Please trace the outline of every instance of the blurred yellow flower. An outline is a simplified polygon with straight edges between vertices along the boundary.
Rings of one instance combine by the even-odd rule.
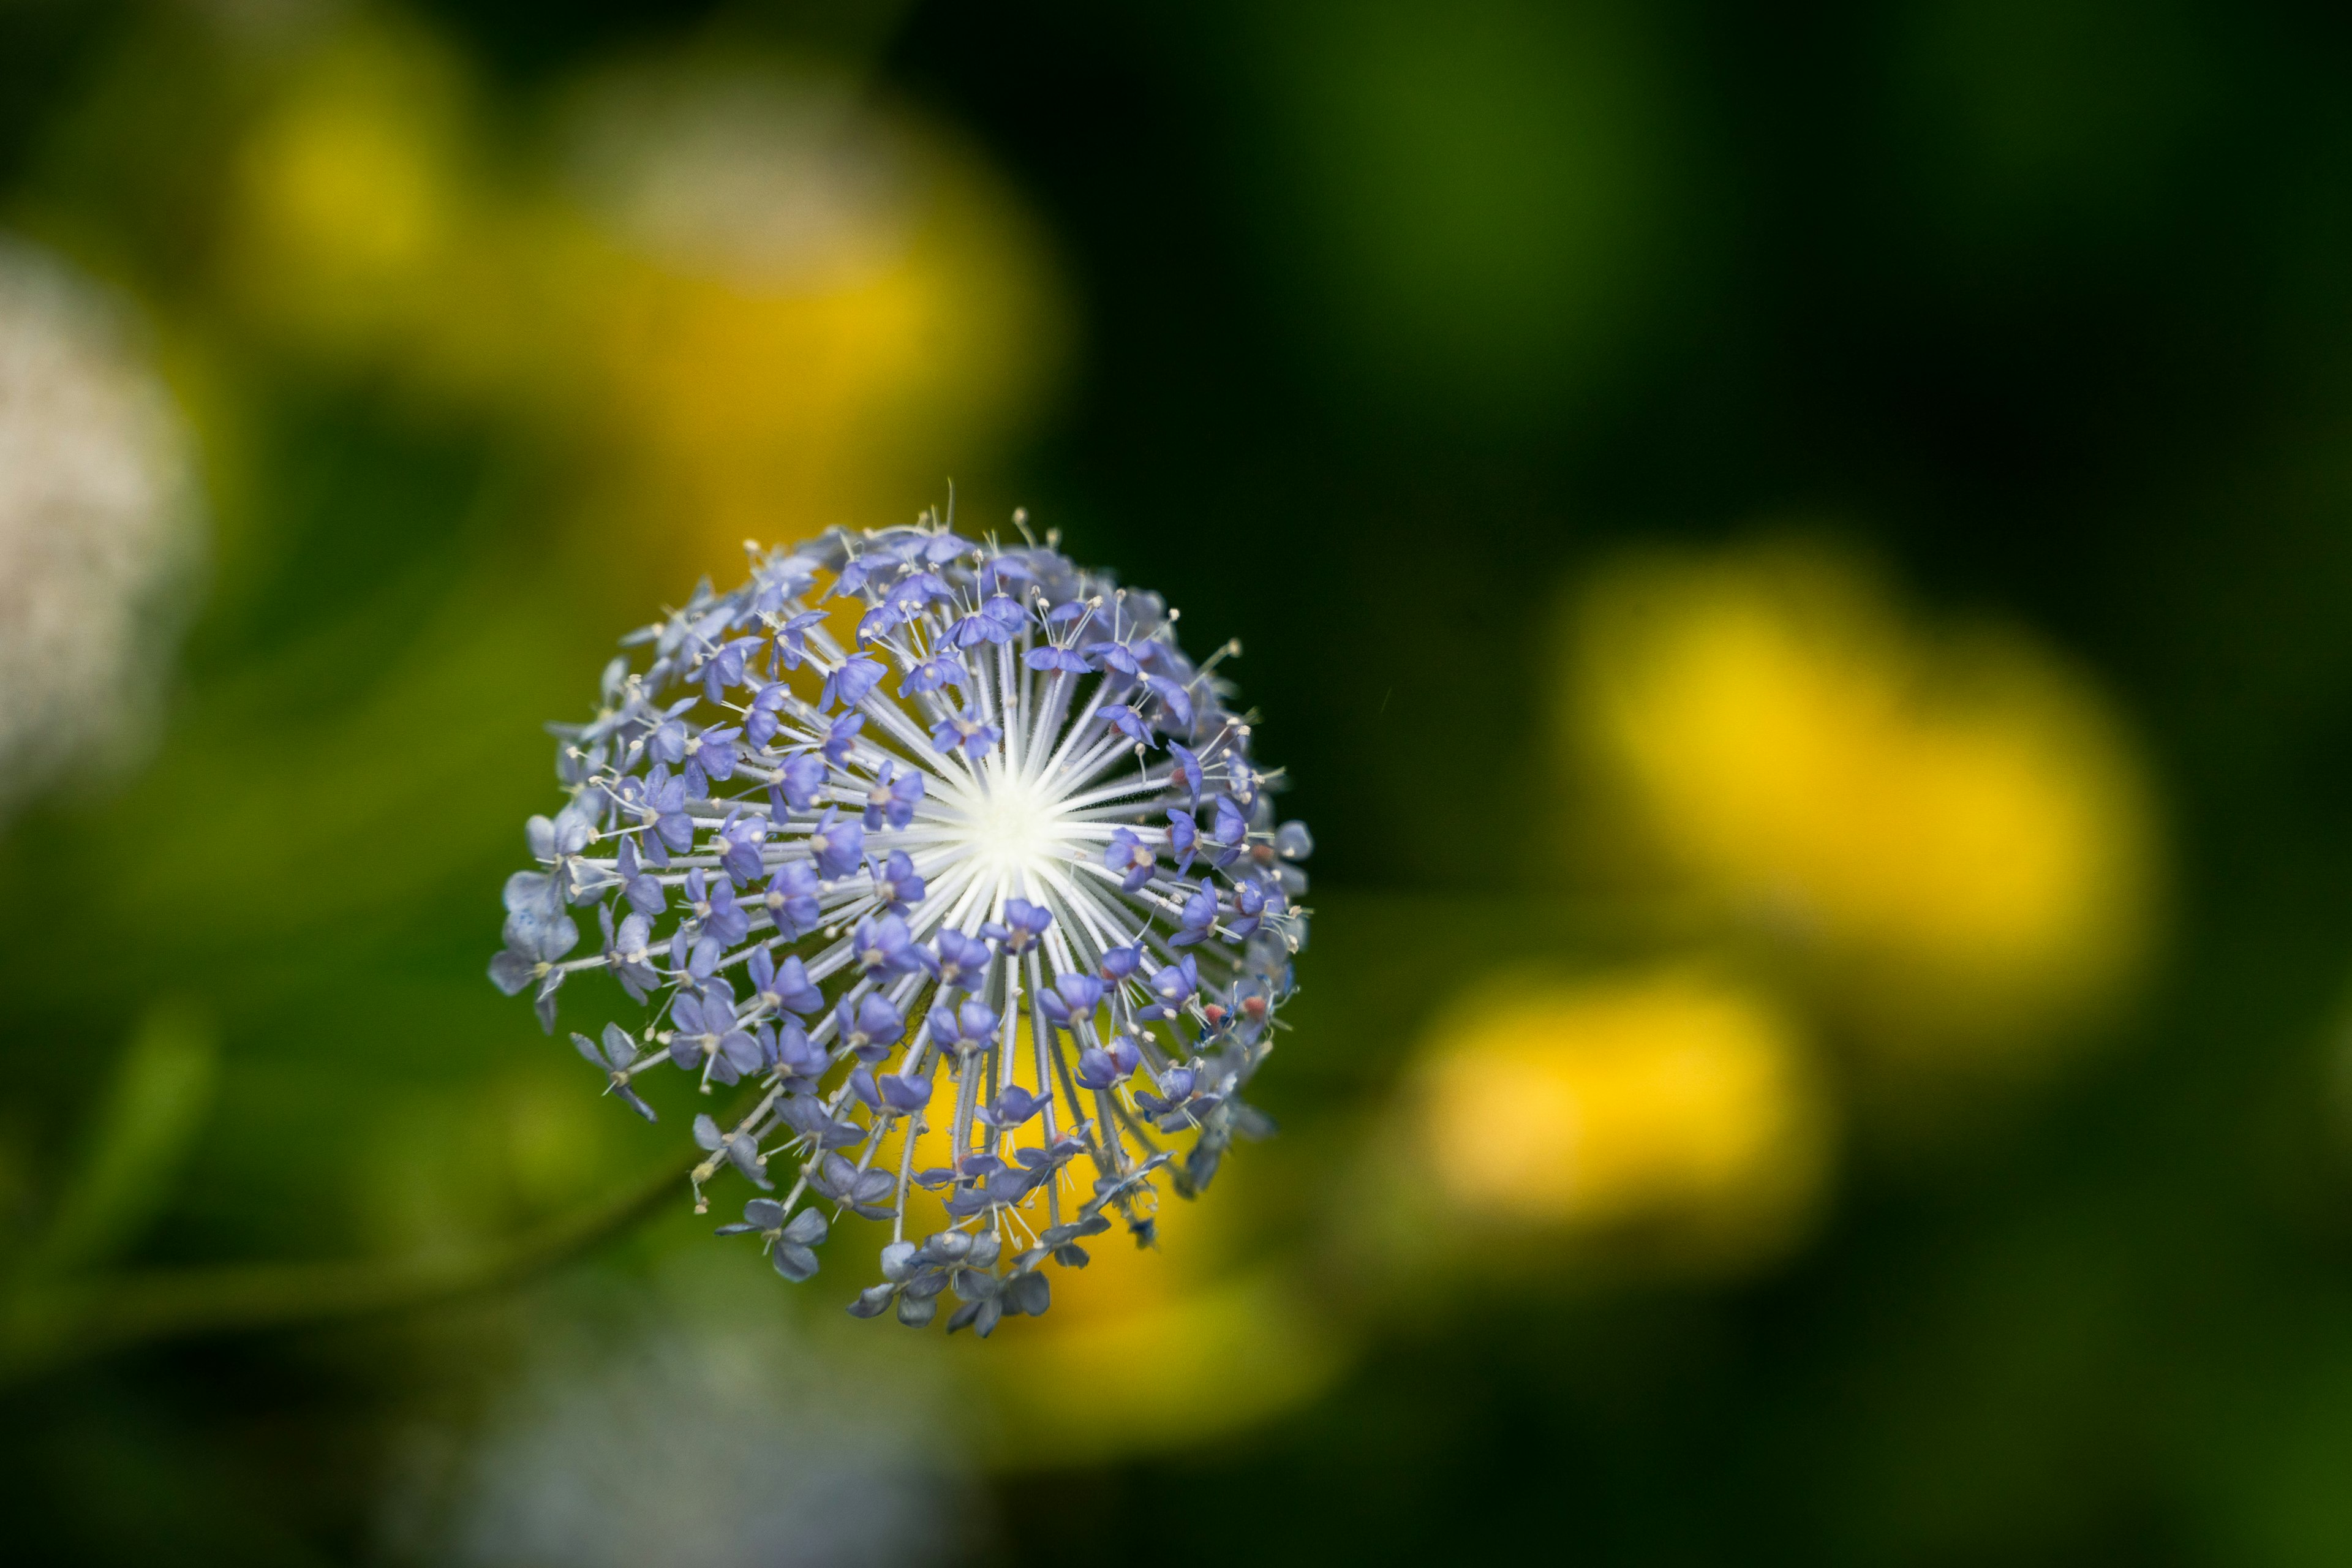
[[[887,514],[904,499],[909,471],[943,483],[1033,408],[1058,361],[1065,324],[1034,235],[1010,193],[969,153],[906,119],[880,112],[853,81],[803,69],[685,65],[611,75],[583,85],[568,101],[563,195],[573,226],[551,236],[551,286],[562,332],[593,376],[601,433],[625,444],[654,505],[716,563],[731,562],[743,537],[792,537],[849,520]]]
[[[235,302],[271,337],[336,360],[415,353],[417,331],[434,330],[458,298],[451,284],[465,248],[478,244],[467,77],[457,59],[421,31],[372,21],[339,34],[278,83],[236,153],[224,218],[223,281]]]
[[[966,1368],[985,1388],[1001,1440],[997,1456],[1008,1467],[1036,1468],[1104,1462],[1123,1455],[1195,1443],[1241,1430],[1314,1399],[1347,1370],[1353,1350],[1350,1330],[1316,1308],[1294,1276],[1276,1265],[1263,1265],[1183,1285],[1169,1279],[1163,1256],[1152,1255],[1130,1272],[1146,1286],[1118,1311],[1062,1323],[1052,1314],[965,1356]],[[1087,1275],[1110,1264],[1106,1247]],[[1134,1253],[1122,1238],[1116,1250]]]
[[[1782,1012],[1758,991],[1697,971],[1671,970],[1564,983],[1500,980],[1446,1019],[1403,1100],[1419,1124],[1422,1163],[1454,1229],[1474,1233],[1549,1231],[1573,1237],[1637,1236],[1678,1257],[1747,1257],[1783,1240],[1808,1214],[1826,1167],[1828,1119],[1797,1033]]]
[[[491,413],[554,437],[607,533],[656,543],[670,573],[733,566],[744,538],[792,538],[898,511],[910,473],[931,489],[977,469],[1041,400],[1061,362],[1068,323],[1040,238],[1014,195],[974,153],[836,73],[811,67],[690,58],[596,73],[557,94],[547,155],[492,144],[462,60],[415,25],[353,23],[284,68],[235,153],[223,223],[221,279],[241,316],[268,341],[345,371],[383,372],[428,403]]]
[[[1223,1162],[1217,1180],[1219,1203],[1192,1203],[1167,1194],[1138,1213],[1153,1223],[1154,1244],[1142,1247],[1125,1224],[1086,1241],[1087,1267],[1052,1270],[1053,1308],[1042,1317],[1007,1318],[986,1342],[960,1335],[957,1363],[982,1401],[1000,1463],[1013,1468],[1052,1467],[1177,1445],[1242,1428],[1313,1397],[1347,1368],[1350,1337],[1313,1312],[1295,1268],[1245,1258],[1229,1227],[1230,1216],[1251,1210],[1248,1189],[1268,1176],[1248,1150]],[[915,1150],[915,1170],[944,1165],[957,1088],[941,1071]],[[909,1195],[905,1235],[919,1238],[949,1224],[940,1195],[917,1189]],[[1083,1155],[1069,1167],[1074,1193],[1084,1194],[1098,1173]],[[1064,1129],[1078,1124],[1072,1103],[1057,1088],[1055,1114]],[[1033,1063],[1025,1018],[1016,1026],[1014,1061]],[[902,1145],[891,1137],[877,1150],[877,1165],[896,1165]],[[1215,1376],[1171,1375],[1179,1367],[1217,1367]],[[1181,1156],[1190,1139],[1153,1137]],[[1014,1079],[1034,1090],[1034,1073],[1023,1066]],[[1032,1122],[1015,1142],[1036,1142],[1039,1124]]]
[[[1574,623],[1567,725],[1574,747],[1613,799],[1637,862],[1666,869],[1801,940],[1881,1045],[1946,1050],[2033,1039],[2112,992],[2135,968],[2149,933],[2155,859],[2148,791],[2109,710],[2084,681],[2021,635],[1984,631],[1937,638],[1904,626],[1878,586],[1860,570],[1824,553],[1787,551],[1636,561],[1602,575],[1581,599]]]
[[[987,1400],[1005,1463],[1032,1467],[1083,1462],[1197,1441],[1245,1427],[1313,1397],[1347,1368],[1349,1335],[1314,1312],[1293,1266],[1238,1259],[1223,1217],[1250,1208],[1248,1160],[1228,1160],[1221,1174],[1221,1203],[1163,1202],[1158,1209],[1156,1245],[1143,1249],[1122,1226],[1088,1241],[1089,1266],[1055,1272],[1054,1307],[1045,1317],[1006,1323],[991,1341],[959,1358]],[[1178,1368],[1215,1368],[1215,1375],[1188,1376]]]

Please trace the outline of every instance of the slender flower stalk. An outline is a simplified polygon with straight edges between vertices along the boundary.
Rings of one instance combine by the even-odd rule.
[[[848,1309],[922,1326],[952,1292],[950,1331],[1046,1309],[1045,1260],[1083,1267],[1081,1240],[1121,1220],[1148,1245],[1158,1173],[1189,1198],[1207,1185],[1233,1138],[1271,1131],[1239,1094],[1267,1054],[1305,935],[1307,828],[1273,816],[1280,773],[1259,770],[1218,668],[1236,644],[1196,666],[1177,647],[1175,610],[1038,544],[975,544],[931,520],[754,553],[751,581],[725,595],[702,584],[688,605],[623,640],[652,653],[643,669],[626,653],[607,666],[596,718],[554,730],[567,806],[528,826],[535,868],[508,880],[506,943],[489,975],[509,995],[530,990],[551,1033],[566,983],[606,971],[647,1016],[572,1038],[617,1098],[651,1121],[636,1080],[665,1064],[712,1086],[751,1080],[765,1091],[733,1126],[698,1116],[695,1193],[730,1170],[762,1192],[722,1234],[759,1234],[778,1272],[796,1281],[817,1272],[815,1249],[843,1212],[892,1223],[879,1282]],[[907,1236],[911,1189],[940,1194],[948,1226],[917,1240]],[[601,951],[579,957],[574,907],[595,905]],[[945,1131],[942,1163],[918,1168],[918,1137]]]

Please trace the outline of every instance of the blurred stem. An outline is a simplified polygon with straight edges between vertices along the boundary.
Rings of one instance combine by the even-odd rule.
[[[200,1008],[186,1001],[173,1001],[150,1009],[119,1064],[86,1142],[87,1155],[70,1180],[46,1234],[22,1261],[27,1279],[50,1280],[104,1265],[135,1242],[155,1217],[171,1189],[171,1182],[209,1110],[219,1069],[215,1032]]]
[[[576,1258],[640,1218],[682,1184],[694,1159],[680,1157],[618,1193],[490,1246],[389,1260],[238,1266],[123,1273],[65,1281],[29,1280],[0,1310],[0,1385],[16,1383],[82,1359],[132,1346],[215,1332],[306,1326],[414,1309],[522,1282]]]

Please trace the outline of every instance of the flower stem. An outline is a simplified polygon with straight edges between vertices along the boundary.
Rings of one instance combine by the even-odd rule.
[[[24,1382],[77,1362],[133,1347],[216,1333],[302,1327],[409,1310],[527,1281],[580,1257],[635,1222],[676,1191],[691,1162],[680,1158],[606,1196],[491,1244],[392,1259],[237,1265],[120,1272],[68,1279],[24,1281],[0,1306],[0,1386]]]

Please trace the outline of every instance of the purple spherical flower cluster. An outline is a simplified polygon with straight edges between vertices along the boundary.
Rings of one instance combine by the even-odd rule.
[[[722,1234],[757,1234],[786,1279],[809,1278],[833,1219],[846,1212],[892,1224],[877,1283],[849,1310],[925,1324],[951,1292],[950,1330],[1046,1308],[1045,1260],[1083,1266],[1082,1239],[1122,1220],[1149,1242],[1154,1175],[1163,1168],[1186,1197],[1206,1185],[1232,1139],[1268,1128],[1239,1094],[1266,1055],[1305,934],[1307,829],[1273,816],[1279,774],[1260,770],[1216,667],[1235,647],[1196,666],[1177,647],[1174,610],[1041,545],[977,544],[932,521],[754,553],[751,581],[723,595],[703,584],[686,606],[623,640],[652,656],[612,661],[593,721],[556,728],[566,807],[528,825],[535,868],[509,879],[505,942],[489,975],[509,995],[530,990],[551,1033],[564,984],[603,970],[647,1014],[572,1039],[617,1098],[652,1120],[636,1080],[664,1064],[751,1100],[731,1127],[698,1116],[696,1191],[730,1169],[762,1192]],[[918,1184],[941,1197],[947,1226],[919,1240],[907,1237],[909,1192]],[[943,1163],[917,1170],[918,1135],[945,1131]],[[578,956],[581,908],[593,905],[601,950]]]

